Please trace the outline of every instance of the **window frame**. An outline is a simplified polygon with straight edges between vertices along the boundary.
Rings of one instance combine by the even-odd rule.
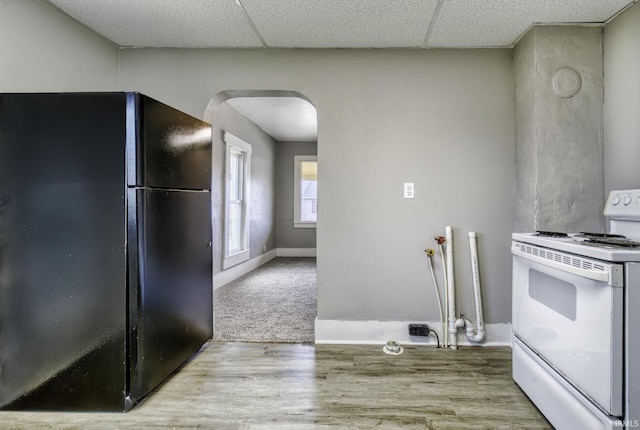
[[[302,192],[301,185],[301,179],[302,170],[301,166],[302,162],[314,161],[317,165],[317,155],[295,155],[294,158],[294,228],[317,228],[317,221],[305,221],[301,220],[301,204],[303,199],[301,193]],[[316,195],[316,214],[317,212],[317,202],[318,198]]]
[[[223,140],[225,144],[225,167],[224,184],[225,188],[224,227],[224,233],[223,244],[224,242],[223,270],[249,260],[250,254],[249,228],[251,168],[251,158],[252,148],[250,144],[224,130],[223,135]],[[231,191],[231,160],[233,155],[240,156],[242,161],[241,174],[238,178],[238,183],[237,185],[239,201],[233,202],[240,205],[240,246],[236,249],[230,249],[231,244],[230,237],[231,232],[230,217],[232,200]]]

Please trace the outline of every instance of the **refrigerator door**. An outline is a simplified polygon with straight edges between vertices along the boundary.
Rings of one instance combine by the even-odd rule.
[[[125,94],[1,94],[0,99],[0,408],[52,410],[122,410],[124,406],[126,321],[125,184],[124,148],[125,126]]]
[[[128,103],[129,126],[131,131],[128,141],[128,186],[134,186],[156,188],[211,190],[211,125],[139,93],[128,93]]]
[[[130,188],[130,203],[129,243],[137,242],[137,249],[130,248],[130,291],[131,397],[134,402],[148,393],[178,368],[195,353],[212,337],[212,292],[211,217],[211,193],[202,191],[185,191]]]

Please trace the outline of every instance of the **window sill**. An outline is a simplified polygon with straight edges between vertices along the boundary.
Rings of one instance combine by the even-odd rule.
[[[295,222],[297,223],[294,223],[294,228],[311,228],[315,229],[317,223],[309,222],[303,223],[299,222]]]

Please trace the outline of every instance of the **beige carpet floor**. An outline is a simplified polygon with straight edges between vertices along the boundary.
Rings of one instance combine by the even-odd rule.
[[[213,340],[231,342],[313,343],[315,339],[314,330],[317,309],[316,286],[317,282],[315,258],[278,257],[232,282],[217,289],[214,295],[214,333]]]

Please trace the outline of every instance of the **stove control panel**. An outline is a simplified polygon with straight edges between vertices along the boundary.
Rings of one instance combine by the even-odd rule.
[[[619,190],[611,191],[605,207],[604,214],[606,218],[611,219],[636,221],[640,221],[640,189],[636,189],[632,190]]]

